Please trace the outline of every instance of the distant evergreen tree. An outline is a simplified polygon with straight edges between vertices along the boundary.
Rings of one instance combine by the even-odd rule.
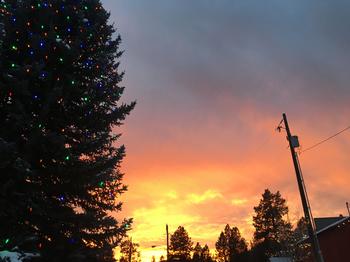
[[[202,248],[198,241],[193,249],[193,253],[192,260],[194,262],[201,262],[202,260]]]
[[[293,232],[292,236],[292,240],[293,254],[292,254],[294,261],[299,262],[308,261],[312,259],[311,246],[310,242],[308,241],[302,241],[309,237],[308,232],[306,219],[303,217],[299,219]]]
[[[201,258],[203,262],[212,262],[214,261],[210,253],[210,251],[208,245],[206,244],[202,249]]]
[[[212,262],[214,261],[211,256],[209,248],[207,244],[203,247],[202,248],[198,241],[197,243],[193,249],[192,261],[195,262]]]
[[[120,262],[137,262],[141,261],[140,256],[140,251],[138,250],[139,246],[139,244],[134,242],[133,243],[131,238],[127,238],[122,241],[120,245],[120,254],[121,252]]]
[[[215,246],[216,246],[216,250],[217,256],[216,254],[217,261],[222,262],[228,262],[229,260],[229,249],[227,243],[228,242],[224,234],[224,232],[221,232]]]
[[[297,222],[296,226],[293,233],[294,233],[295,238],[299,240],[305,239],[305,238],[309,237],[308,232],[307,224],[307,220],[303,217],[301,217]]]
[[[170,238],[169,255],[169,260],[172,261],[188,261],[191,259],[191,255],[192,247],[193,243],[187,232],[183,226],[179,226],[176,231],[172,234]]]
[[[288,255],[290,251],[288,243],[289,243],[292,231],[292,227],[290,223],[286,221],[284,217],[288,214],[288,208],[285,199],[284,200],[278,190],[275,194],[266,189],[258,206],[254,207],[255,215],[253,218],[253,224],[255,228],[253,244],[253,251],[257,260],[262,261],[268,261],[268,257],[279,255]]]
[[[237,227],[231,227],[227,224],[224,229],[224,231],[220,233],[219,237],[216,243],[217,260],[220,262],[229,262],[242,261],[243,257],[247,251],[247,245],[245,239],[241,235]]]
[[[118,68],[119,64],[118,60],[122,53],[119,49],[120,37],[113,38],[115,31],[113,26],[108,24],[109,15],[98,0],[0,0],[0,175],[0,250],[10,249],[16,246],[31,251],[40,253],[42,261],[114,261],[113,250],[127,230],[131,220],[125,220],[118,223],[110,214],[121,210],[121,204],[116,198],[128,189],[122,184],[122,174],[118,168],[125,154],[124,146],[117,147],[118,134],[111,134],[115,127],[120,126],[135,104],[124,104],[119,101],[124,89],[119,85],[123,75]]]

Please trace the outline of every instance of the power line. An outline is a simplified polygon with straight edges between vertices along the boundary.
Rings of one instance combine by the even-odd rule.
[[[312,149],[324,143],[333,138],[350,129],[350,126],[347,127],[340,131],[321,141],[301,151],[300,152],[299,154],[303,153]]]

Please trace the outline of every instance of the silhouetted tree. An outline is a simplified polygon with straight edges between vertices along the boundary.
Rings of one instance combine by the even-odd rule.
[[[245,239],[241,235],[237,227],[231,227],[227,224],[224,229],[224,231],[220,233],[219,237],[216,243],[217,260],[221,262],[225,262],[240,261],[245,253],[247,252],[247,245]]]
[[[129,238],[122,241],[120,247],[120,254],[121,252],[120,262],[139,262],[140,260],[140,253],[138,249],[139,248],[139,244],[134,242],[133,243],[131,237],[129,240]]]
[[[192,261],[195,262],[201,262],[202,260],[202,248],[199,243],[198,241],[193,250],[193,252]]]
[[[214,261],[210,253],[210,251],[208,245],[206,244],[202,249],[201,255],[201,259],[203,259],[200,261],[207,262],[212,262]]]
[[[192,247],[193,243],[187,232],[183,226],[179,226],[176,231],[172,234],[170,238],[169,255],[169,260],[185,261],[189,261],[191,258],[190,253],[191,255]]]
[[[194,246],[192,260],[194,262],[212,262],[214,261],[210,253],[210,252],[209,248],[207,244],[203,247],[202,248],[198,241],[195,247]]]
[[[299,219],[293,232],[293,237],[292,241],[293,247],[293,257],[294,261],[299,262],[307,261],[311,259],[312,257],[311,250],[311,246],[310,242],[306,240],[309,236],[308,235],[307,223],[306,219],[303,217]],[[307,241],[302,241],[305,240]]]
[[[280,193],[278,190],[275,194],[266,189],[258,206],[254,207],[255,215],[253,218],[253,224],[255,228],[253,244],[253,250],[255,258],[260,261],[267,261],[268,257],[279,255],[285,255],[290,252],[288,244],[289,243],[292,231],[292,225],[283,218],[288,214],[288,208],[285,199],[282,198]]]
[[[295,228],[293,233],[296,239],[301,240],[307,238],[309,236],[308,233],[307,220],[303,217],[298,220]]]
[[[164,256],[162,254],[160,257],[160,260],[158,261],[162,262],[166,261]]]
[[[152,256],[151,261],[152,262],[156,262],[156,260],[155,256]]]
[[[121,210],[121,204],[117,197],[128,189],[122,183],[123,175],[119,168],[125,153],[125,148],[117,144],[119,136],[116,127],[120,126],[135,104],[125,104],[120,101],[124,89],[120,84],[123,74],[119,69],[119,59],[122,53],[119,49],[121,40],[113,25],[108,24],[109,14],[103,7],[100,0],[0,0],[1,17],[0,48],[0,218],[0,250],[21,247],[24,241],[33,241],[32,251],[40,253],[42,261],[114,261],[113,250],[127,230],[127,225],[130,221],[117,221],[111,214]]]

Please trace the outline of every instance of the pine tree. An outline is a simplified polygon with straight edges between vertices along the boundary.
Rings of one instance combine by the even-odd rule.
[[[172,234],[170,238],[169,255],[169,259],[170,261],[174,260],[181,261],[189,261],[191,257],[190,256],[191,250],[192,252],[192,247],[193,243],[187,232],[183,226],[179,226],[176,231]]]
[[[214,261],[210,253],[210,251],[208,245],[206,244],[202,249],[201,258],[203,262],[212,262]]]
[[[115,146],[120,134],[112,134],[112,129],[119,126],[133,108],[136,103],[126,104],[119,102],[124,89],[119,85],[123,75],[119,70],[119,59],[122,53],[119,49],[120,36],[114,37],[115,29],[108,22],[109,15],[98,0],[2,0],[0,4],[2,30],[0,44],[0,195],[0,217],[1,221],[0,234],[1,241],[0,250],[19,246],[41,254],[42,261],[113,261],[113,250],[127,230],[131,220],[116,221],[110,214],[121,210],[121,204],[116,197],[128,189],[122,183],[123,174],[118,170],[125,153],[125,146]]]
[[[213,262],[213,260],[211,256],[209,248],[207,244],[203,247],[202,248],[199,242],[197,242],[197,243],[193,249],[192,261],[195,262]]]
[[[240,261],[242,256],[247,250],[247,245],[245,240],[241,235],[238,228],[234,227],[230,228],[231,227],[227,224],[224,229],[224,231],[220,233],[219,237],[216,243],[216,247],[217,257],[218,261],[223,262],[236,261]]]
[[[198,262],[202,261],[202,248],[198,241],[193,249],[192,261],[194,262]]]
[[[303,217],[298,220],[295,228],[292,235],[292,242],[291,240],[293,250],[292,254],[293,258],[293,261],[297,261],[299,262],[312,260],[311,245],[309,241],[302,241],[308,238],[308,234],[307,223],[306,219]]]
[[[227,245],[227,240],[225,235],[224,232],[221,232],[217,241],[215,245],[216,247],[216,251],[217,255],[216,256],[218,261],[221,262],[228,262],[229,260],[229,251]]]
[[[254,207],[254,210],[256,214],[253,218],[253,224],[255,228],[253,245],[256,256],[258,256],[261,261],[266,260],[272,256],[284,254],[288,253],[288,243],[292,230],[291,224],[283,218],[288,214],[288,207],[285,198],[284,200],[278,190],[275,194],[266,189],[258,206]]]
[[[133,242],[131,238],[129,239],[130,238],[123,240],[120,245],[120,251],[121,255],[120,262],[130,262],[128,261],[136,262],[140,261],[140,252],[138,251],[139,245],[138,243]]]

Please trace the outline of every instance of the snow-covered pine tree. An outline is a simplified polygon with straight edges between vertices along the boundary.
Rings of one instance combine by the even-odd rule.
[[[124,89],[119,85],[123,75],[118,69],[121,53],[119,46],[121,40],[119,36],[114,37],[115,29],[108,22],[109,15],[98,0],[1,0],[0,5],[2,30],[0,52],[0,217],[1,221],[0,234],[0,250],[12,248],[16,246],[34,252],[39,252],[43,261],[113,261],[113,249],[124,235],[131,221],[127,219],[118,222],[111,214],[121,209],[121,204],[117,196],[126,191],[119,166],[125,154],[123,146],[115,146],[119,135],[112,133],[112,128],[120,125],[133,108],[135,103],[126,104],[119,102]]]

